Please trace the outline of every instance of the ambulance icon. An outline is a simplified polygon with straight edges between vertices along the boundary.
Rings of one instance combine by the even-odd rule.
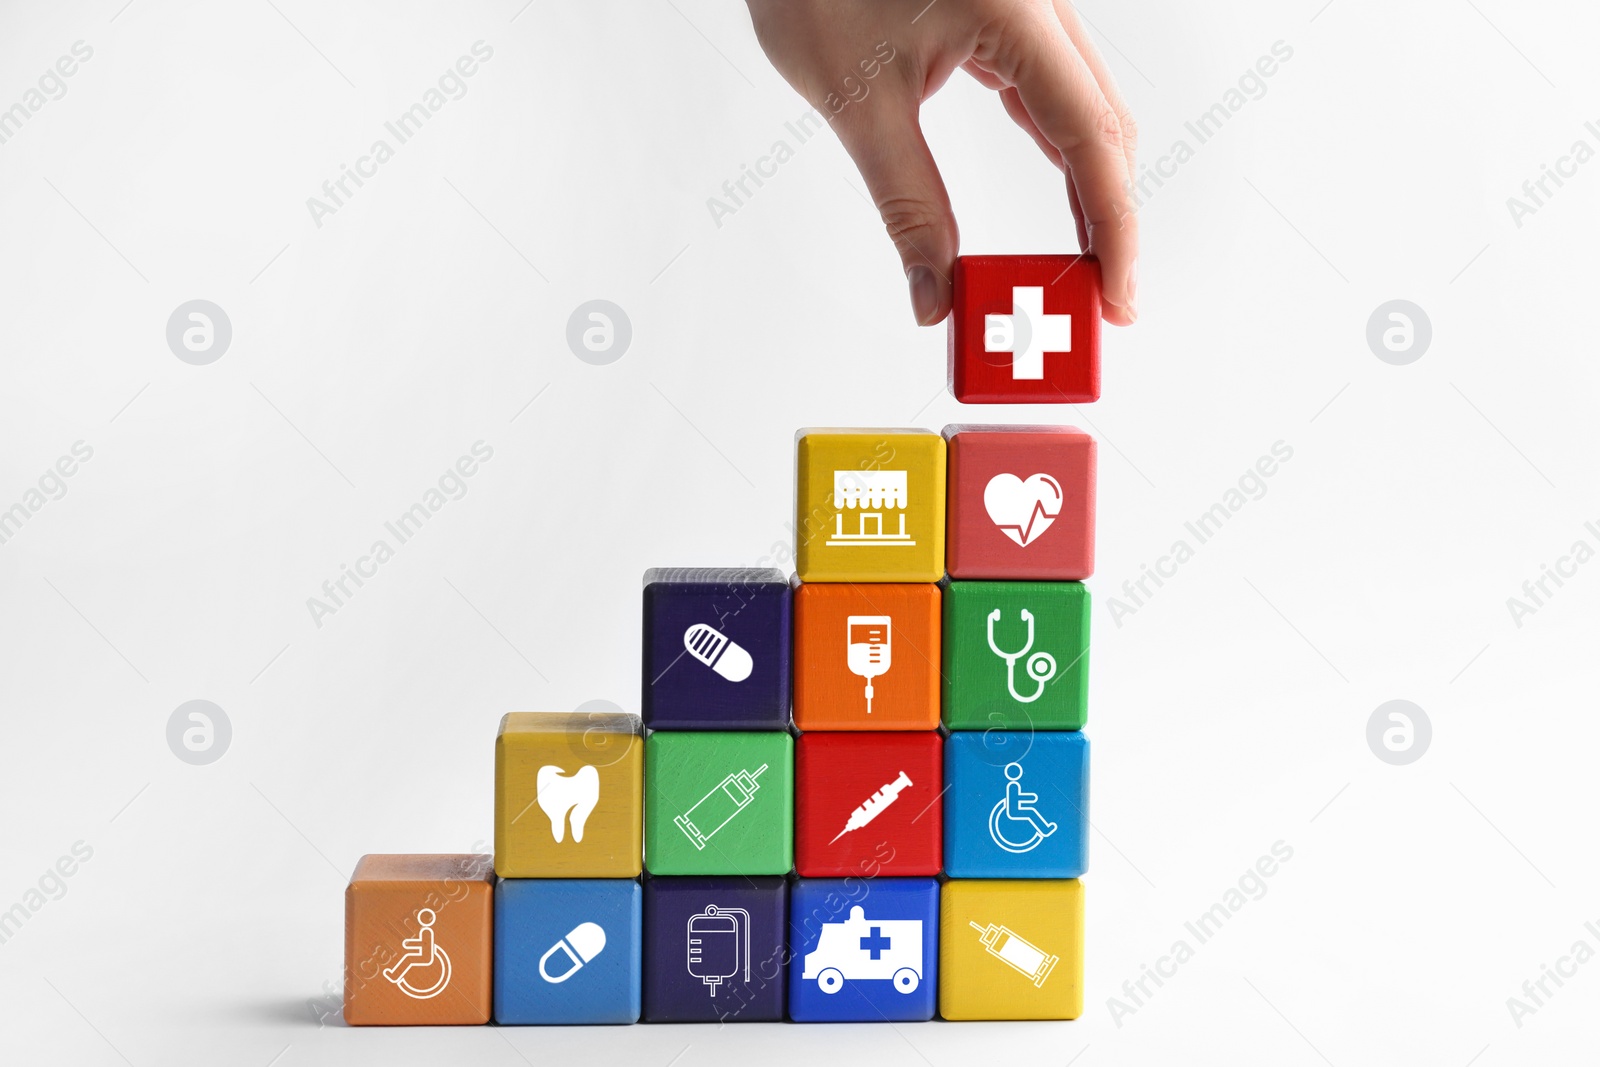
[[[860,905],[851,908],[850,916],[844,923],[823,923],[817,949],[805,955],[802,979],[815,979],[823,993],[836,994],[847,980],[892,980],[895,990],[903,994],[913,993],[920,983],[923,952],[923,920],[867,920]]]

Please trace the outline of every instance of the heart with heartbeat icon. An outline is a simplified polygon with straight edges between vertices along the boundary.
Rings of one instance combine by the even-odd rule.
[[[1009,473],[1001,473],[989,480],[984,493],[984,502],[988,515],[1000,531],[1020,546],[1027,547],[1046,532],[1060,512],[1063,501],[1063,494],[1060,484],[1048,474],[1038,473],[1024,479]]]

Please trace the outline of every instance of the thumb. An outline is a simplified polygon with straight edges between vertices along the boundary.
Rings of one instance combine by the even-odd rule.
[[[920,128],[916,102],[884,99],[863,107],[864,101],[846,108],[834,121],[835,130],[861,174],[903,263],[914,314],[919,325],[936,325],[949,313],[953,297],[952,275],[959,244],[958,231],[946,188]]]

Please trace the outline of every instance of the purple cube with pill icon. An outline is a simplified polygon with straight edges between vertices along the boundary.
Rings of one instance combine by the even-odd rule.
[[[650,729],[705,730],[783,730],[790,722],[791,589],[783,573],[775,568],[653,568],[644,574],[642,718]]]

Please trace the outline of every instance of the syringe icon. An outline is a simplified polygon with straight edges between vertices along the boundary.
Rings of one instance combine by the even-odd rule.
[[[750,804],[760,787],[759,776],[769,768],[764,762],[753,772],[745,770],[730,774],[710,790],[685,813],[676,817],[673,821],[698,850],[703,850],[707,841]]]
[[[896,800],[900,792],[913,784],[903,769],[896,779],[885,785],[852,811],[844,828],[829,843],[830,845],[849,832],[859,829],[867,825]]]
[[[1046,953],[1003,925],[988,924],[986,928],[969,920],[969,925],[980,933],[980,941],[988,953],[998,958],[1030,980],[1037,988],[1042,986],[1059,960],[1058,956]]]

